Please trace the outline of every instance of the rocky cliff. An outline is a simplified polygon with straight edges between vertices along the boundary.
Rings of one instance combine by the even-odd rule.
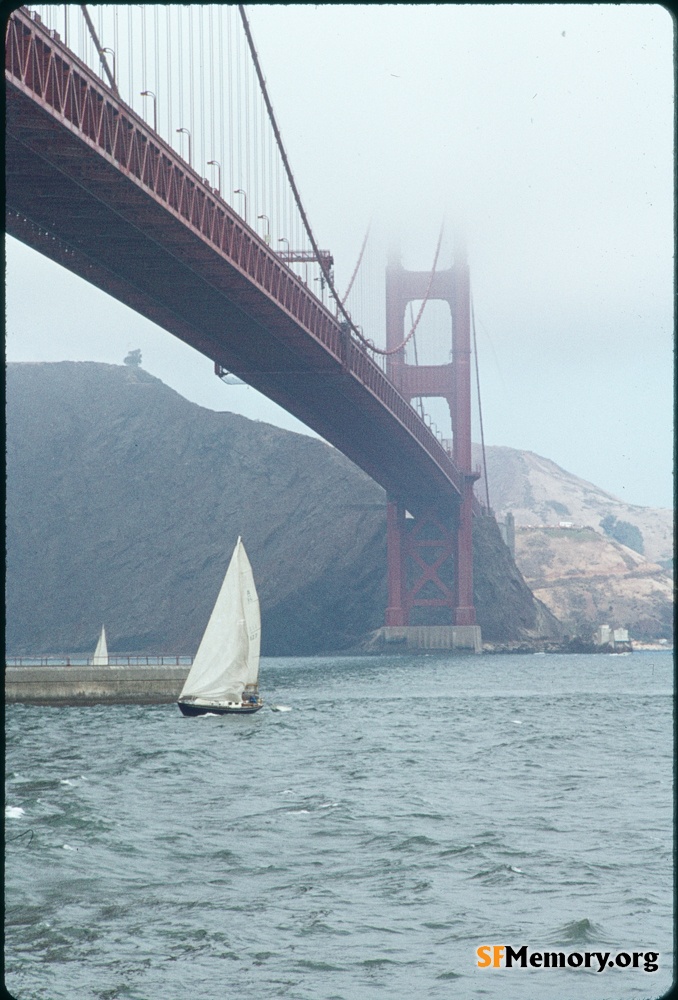
[[[515,561],[534,593],[562,623],[568,634],[589,638],[599,624],[627,627],[633,639],[645,641],[673,638],[673,511],[632,506],[566,471],[553,462],[533,453],[504,447],[486,448],[490,502],[501,522],[509,512],[515,519]],[[479,497],[485,498],[484,479],[476,485]],[[481,462],[479,449],[474,457]]]
[[[490,446],[486,450],[490,503],[500,521],[510,510],[517,526],[557,526],[564,521],[580,526],[588,526],[603,534],[601,523],[607,519],[633,526],[640,535],[642,552],[651,563],[667,563],[673,557],[673,510],[630,505],[560,467],[555,463],[534,453],[505,447]],[[485,501],[485,484],[482,478],[476,485],[476,494]],[[481,464],[481,451],[475,448],[474,459]]]
[[[535,595],[556,615],[570,635],[588,637],[601,624],[627,628],[632,638],[640,641],[673,640],[673,580],[660,565],[651,563],[641,554],[589,528],[526,528],[516,528],[516,560]]]
[[[10,364],[7,377],[7,649],[10,654],[91,652],[104,622],[112,651],[192,654],[197,647],[238,534],[245,540],[261,599],[265,654],[304,654],[348,648],[382,623],[386,604],[385,496],[384,491],[336,450],[321,441],[228,413],[209,411],[187,401],[141,368],[63,361],[55,364]],[[530,593],[490,518],[478,518],[474,535],[476,608],[485,638],[499,642],[560,635],[558,623]]]

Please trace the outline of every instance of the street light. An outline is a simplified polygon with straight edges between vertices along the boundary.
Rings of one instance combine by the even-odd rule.
[[[117,88],[116,75],[116,61],[115,54],[114,50],[108,47],[101,48],[101,53],[106,52],[111,54],[113,66],[112,71],[114,87]]]
[[[157,131],[157,99],[155,94],[149,90],[144,90],[146,91],[140,92],[140,96],[147,96],[153,98],[153,128],[156,133]]]
[[[258,219],[261,219],[265,221],[267,225],[267,230],[264,237],[266,244],[270,245],[271,240],[270,239],[270,220],[267,215],[263,214],[258,215]]]
[[[247,224],[247,195],[245,189],[235,189],[233,193],[241,194],[244,199],[244,213],[243,217],[246,224]]]
[[[189,167],[192,167],[191,146],[191,134],[189,130],[185,127],[181,127],[176,129],[176,133],[185,133],[188,137],[188,159]]]
[[[278,242],[284,242],[287,246],[287,251],[289,254],[290,250],[289,240],[283,237],[278,240]]]
[[[215,160],[210,160],[212,161],[207,161],[207,165],[215,165],[218,169],[218,182],[217,186],[219,194],[221,195],[221,166],[219,162]]]

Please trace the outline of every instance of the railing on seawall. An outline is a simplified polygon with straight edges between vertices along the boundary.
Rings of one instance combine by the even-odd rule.
[[[192,666],[193,657],[178,655],[123,655],[109,654],[107,664],[95,664],[92,657],[51,655],[47,656],[33,656],[5,657],[5,666],[12,667],[16,666],[57,667],[71,666],[76,667],[99,666]]]

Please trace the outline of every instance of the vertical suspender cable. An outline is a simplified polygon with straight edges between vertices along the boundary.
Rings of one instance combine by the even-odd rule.
[[[149,88],[149,82],[147,78],[147,40],[146,17],[146,7],[141,5],[141,21],[142,25],[141,29],[142,43],[142,70],[141,81],[144,89]]]
[[[255,196],[254,164],[253,143],[252,139],[254,130],[252,126],[252,117],[254,102],[254,90],[252,86],[250,61],[245,61],[246,70],[244,75],[246,96],[245,106],[246,112],[245,121],[246,147],[246,183],[245,188],[252,201],[252,208],[254,208]],[[250,212],[248,223],[253,217]]]
[[[253,194],[252,221],[251,226],[256,229],[256,222],[259,211],[258,184],[259,179],[258,148],[258,96],[256,87],[253,82],[252,89],[252,119],[251,134],[252,156],[252,188]]]
[[[211,4],[208,9],[208,27],[209,49],[209,82],[210,126],[210,147],[211,155],[215,156],[217,148],[215,129],[215,108],[216,88],[214,85],[214,46],[215,42],[214,31],[214,8]]]
[[[269,214],[268,195],[268,141],[270,134],[270,129],[262,96],[259,95],[260,142],[261,150],[262,175],[261,184],[261,202],[262,212],[268,216]]]
[[[179,5],[175,8],[177,13],[178,58],[178,112],[177,117],[178,127],[183,126],[185,112],[184,105],[184,73],[183,44],[184,34],[182,20],[183,22],[183,6]]]
[[[177,109],[173,132],[175,140],[181,141],[181,137],[176,134],[179,127],[187,127],[188,115],[187,93],[188,77],[188,66],[189,60],[187,54],[187,34],[183,19],[189,14],[183,5],[177,5],[176,9],[177,19],[178,50],[179,62],[179,71],[175,79],[177,91]],[[183,144],[179,147],[183,149]]]
[[[200,114],[201,121],[200,128],[201,134],[202,154],[199,171],[201,175],[206,168],[205,164],[207,148],[206,140],[207,140],[205,125],[206,120],[205,97],[205,70],[204,47],[204,9],[202,5],[198,7],[199,33],[199,42],[198,57],[200,77]]]
[[[127,55],[128,61],[128,95],[129,101],[131,104],[133,91],[133,59],[132,40],[133,36],[132,23],[132,5],[127,7],[127,31],[128,51]]]
[[[253,228],[255,227],[258,214],[262,211],[263,207],[260,194],[261,155],[260,136],[260,120],[261,96],[256,86],[256,81],[253,81],[253,138],[254,166],[255,178],[254,182],[255,196],[255,208],[253,212]]]
[[[114,29],[113,36],[113,47],[117,57],[120,57],[119,33],[118,14],[118,8],[117,5],[113,8],[113,25]],[[118,68],[118,76],[120,79],[120,71]]]
[[[275,192],[275,180],[276,176],[274,162],[274,144],[271,140],[271,133],[267,130],[268,140],[269,177],[268,182],[269,187],[268,198],[269,209],[268,213],[271,217],[276,201]]]
[[[490,505],[489,490],[487,474],[486,458],[483,427],[482,413],[480,392],[479,373],[476,334],[473,303],[471,298],[471,315],[473,339],[477,390],[481,439],[481,445],[483,460],[483,472],[485,483],[485,487],[488,513],[490,510]]]
[[[154,6],[153,10],[154,26],[154,92],[156,96],[156,105],[159,98],[160,88],[160,33],[159,22],[160,14],[158,6]],[[156,112],[156,125],[160,133],[160,128],[157,119],[157,110]]]
[[[193,135],[193,106],[194,102],[193,97],[193,31],[192,8],[186,5],[187,31],[185,53],[185,77],[187,88],[185,86],[184,113],[184,117],[182,120],[186,122],[186,126],[191,134],[191,140]]]
[[[237,123],[237,171],[235,183],[240,187],[243,182],[243,154],[242,131],[242,95],[241,72],[241,58],[240,37],[238,33],[235,39],[236,61],[236,79],[237,83],[236,90],[235,112]]]
[[[166,8],[166,48],[165,55],[166,63],[167,93],[166,100],[168,120],[166,136],[169,137],[170,143],[173,132],[172,95],[172,79],[171,75],[172,59],[172,55],[171,40],[173,33],[171,29],[171,9],[168,5]]]
[[[193,162],[191,166],[195,164],[197,157],[197,147],[195,121],[195,7],[188,7],[188,28],[189,62],[191,88],[189,92],[191,100],[191,106],[189,114],[189,127],[191,134],[191,144],[193,147]]]
[[[227,118],[225,104],[224,77],[224,31],[223,27],[224,13],[221,5],[217,8],[218,30],[218,53],[219,75],[219,113],[217,118],[220,130],[220,156],[219,161],[222,166],[224,177],[222,184],[222,197],[226,197],[230,202],[230,194],[228,198],[225,193],[229,188],[231,174],[227,169],[225,154],[226,147],[225,140]],[[230,58],[230,51],[227,56]]]
[[[233,44],[232,15],[231,6],[226,7],[226,13],[228,29],[228,61],[229,83],[228,91],[229,97],[229,171],[230,181],[228,202],[233,203],[233,192],[235,184],[234,130],[233,117],[233,95],[234,91],[233,76]]]

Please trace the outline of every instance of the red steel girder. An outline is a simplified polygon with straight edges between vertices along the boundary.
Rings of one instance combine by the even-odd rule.
[[[453,459],[462,476],[460,493],[448,507],[447,516],[453,524],[448,532],[445,517],[431,510],[419,510],[416,522],[407,523],[400,498],[392,496],[388,505],[387,544],[389,599],[386,614],[386,625],[408,625],[415,606],[441,607],[449,609],[449,624],[475,625],[473,594],[472,521],[474,501],[473,484],[479,473],[471,468],[470,357],[470,306],[468,266],[463,252],[457,252],[453,268],[431,275],[424,272],[407,272],[396,259],[389,262],[386,275],[387,348],[394,348],[403,343],[406,306],[413,299],[438,299],[447,302],[450,310],[452,337],[452,363],[418,367],[404,362],[404,347],[389,357],[388,372],[399,390],[409,400],[416,396],[442,396],[448,403],[452,427]],[[431,543],[422,540],[421,533],[428,523],[436,526],[439,539],[439,556],[430,564],[423,554]],[[447,578],[453,581],[450,587],[442,581],[439,571],[448,561]],[[437,595],[426,598],[418,596],[427,585]],[[419,575],[412,579],[407,570],[418,566]]]

